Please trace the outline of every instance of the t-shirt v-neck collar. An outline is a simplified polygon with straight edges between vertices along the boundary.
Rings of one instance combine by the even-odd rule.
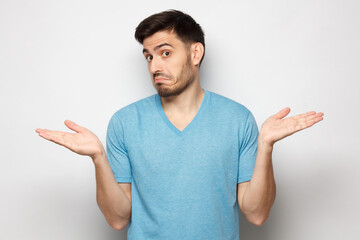
[[[155,100],[158,111],[162,119],[167,126],[174,132],[178,135],[180,136],[190,131],[199,119],[203,114],[207,105],[209,98],[209,93],[206,89],[202,89],[204,90],[204,94],[202,102],[199,109],[197,113],[190,123],[181,131],[173,125],[166,115],[162,106],[160,97],[157,93],[155,96]]]

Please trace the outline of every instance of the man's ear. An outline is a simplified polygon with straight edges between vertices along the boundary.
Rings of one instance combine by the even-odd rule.
[[[198,42],[191,44],[192,61],[194,66],[199,66],[204,53],[204,47],[202,43]]]

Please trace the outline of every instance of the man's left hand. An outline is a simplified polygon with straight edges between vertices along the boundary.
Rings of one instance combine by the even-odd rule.
[[[268,145],[272,147],[274,143],[280,140],[297,132],[310,127],[322,120],[323,120],[323,112],[317,112],[313,111],[301,114],[292,117],[284,118],[290,113],[290,108],[285,108],[276,114],[267,119],[263,124],[259,136],[259,140],[263,143]]]

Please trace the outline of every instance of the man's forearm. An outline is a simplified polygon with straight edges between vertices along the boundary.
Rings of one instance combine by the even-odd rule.
[[[125,193],[120,187],[116,181],[106,156],[105,151],[97,157],[93,157],[93,161],[95,166],[96,178],[96,197],[100,210],[101,210],[110,226],[117,230],[121,230],[123,228],[128,224],[131,214],[131,203]]]
[[[263,224],[268,217],[272,206],[275,199],[276,191],[276,187],[274,177],[272,162],[272,155],[273,147],[261,141],[261,136],[259,136],[258,145],[257,155],[256,160],[254,171],[251,180],[247,186],[243,196],[241,209],[248,220],[253,223],[257,225]]]

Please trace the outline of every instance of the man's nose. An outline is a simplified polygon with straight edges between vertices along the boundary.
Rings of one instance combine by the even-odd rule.
[[[149,70],[151,74],[154,74],[158,72],[162,72],[163,69],[162,68],[161,60],[157,59],[154,57],[149,64]]]

